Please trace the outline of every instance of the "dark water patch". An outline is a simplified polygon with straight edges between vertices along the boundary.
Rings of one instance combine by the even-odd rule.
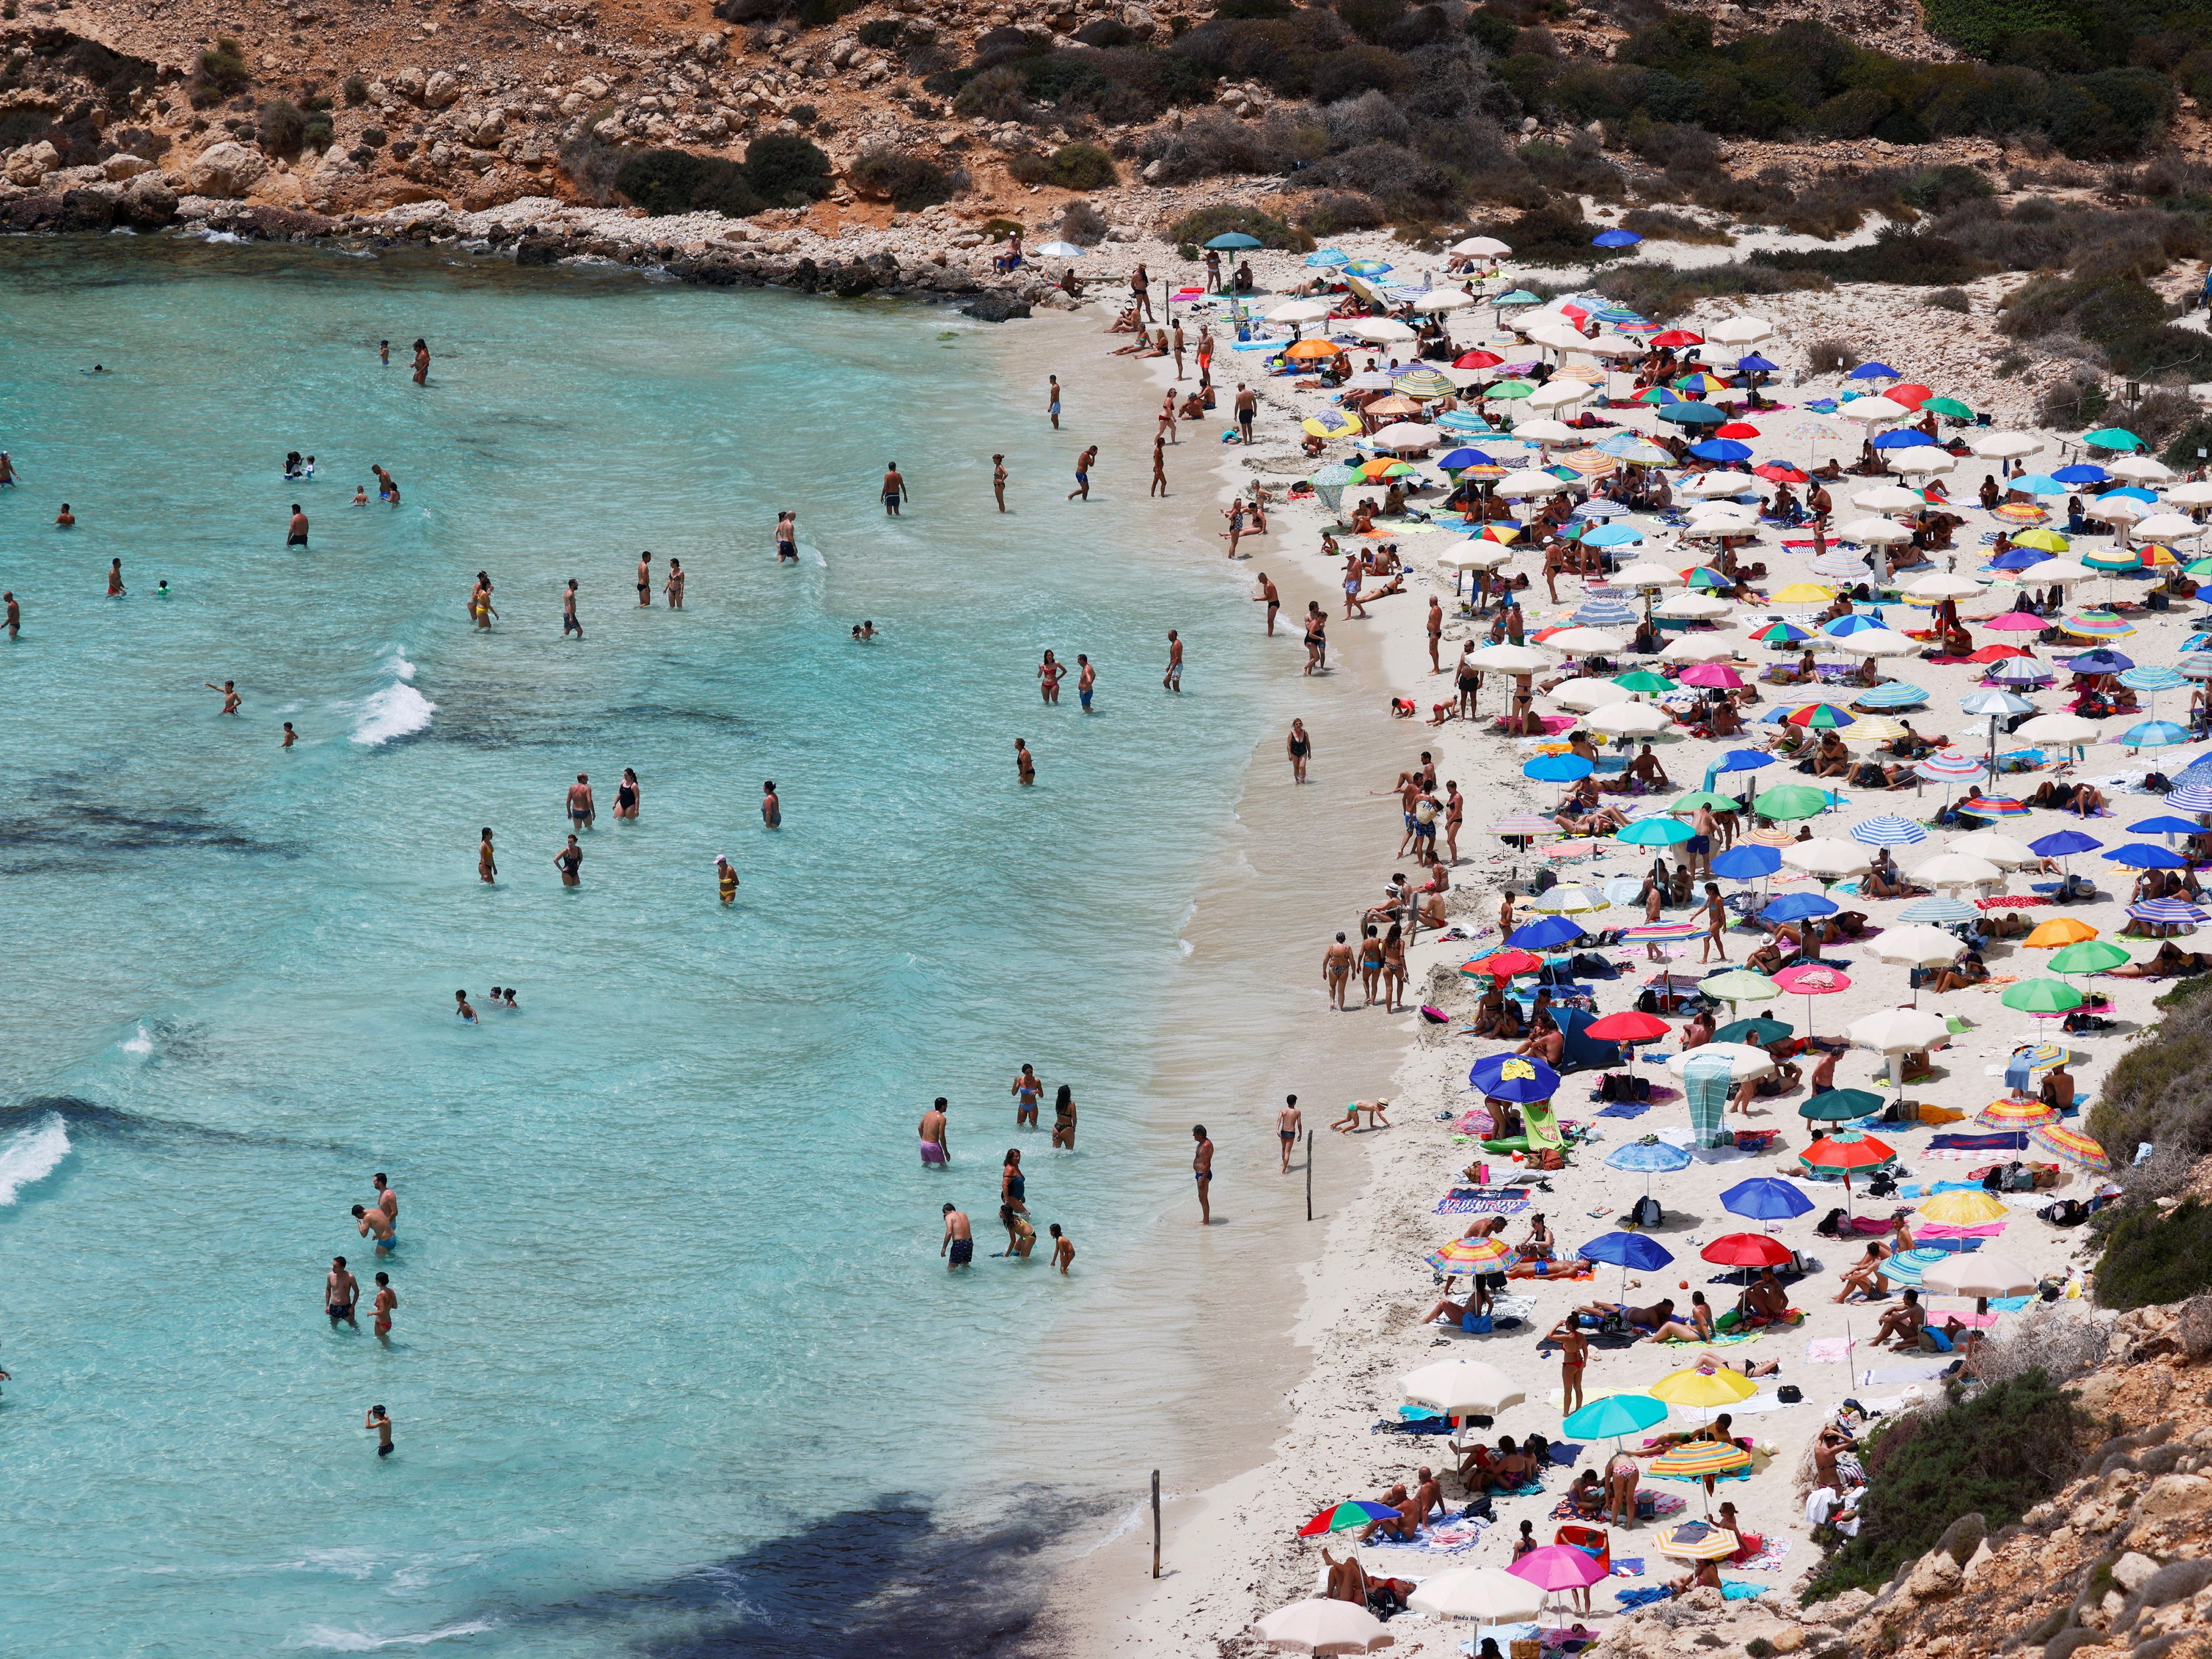
[[[0,866],[23,874],[16,861],[32,867],[69,867],[83,860],[121,853],[185,850],[228,853],[256,857],[289,859],[301,856],[305,849],[296,844],[252,836],[187,805],[151,810],[124,807],[107,803],[70,784],[50,784],[25,792],[32,811],[0,825]]]
[[[740,714],[714,709],[677,707],[654,703],[636,703],[609,711],[606,718],[626,729],[635,724],[669,724],[704,726],[733,735],[750,735],[755,729],[753,723]]]
[[[632,1650],[647,1659],[1019,1659],[1044,1651],[1037,1626],[1050,1576],[1048,1555],[1103,1516],[1106,1504],[1036,1491],[1019,1495],[1016,1516],[972,1527],[943,1522],[929,1501],[909,1494],[888,1495],[876,1506],[830,1515],[736,1555],[691,1569],[664,1582],[597,1592],[502,1621],[528,1625],[608,1624],[611,1633],[647,1624],[651,1632],[629,1638]]]
[[[0,1103],[0,1134],[37,1125],[51,1115],[60,1115],[74,1140],[80,1133],[126,1139],[156,1137],[189,1139],[210,1144],[289,1148],[356,1155],[358,1150],[342,1143],[305,1142],[286,1137],[265,1136],[169,1119],[148,1116],[79,1097],[64,1096],[33,1097],[11,1103]]]

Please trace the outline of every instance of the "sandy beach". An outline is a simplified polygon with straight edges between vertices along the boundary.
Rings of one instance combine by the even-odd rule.
[[[1490,729],[1504,681],[1489,680],[1483,720],[1428,726],[1430,705],[1449,695],[1430,669],[1422,624],[1428,594],[1443,594],[1453,617],[1444,629],[1443,661],[1490,620],[1457,615],[1450,573],[1435,556],[1462,540],[1455,516],[1386,530],[1414,572],[1404,594],[1346,623],[1332,614],[1332,655],[1353,640],[1376,663],[1373,691],[1413,700],[1425,718],[1361,734],[1363,748],[1326,769],[1316,756],[1314,791],[1334,806],[1316,826],[1378,896],[1382,881],[1405,864],[1392,856],[1398,832],[1391,781],[1424,750],[1470,800],[1449,902],[1467,939],[1423,937],[1409,957],[1411,995],[1452,1016],[1449,1027],[1425,1027],[1376,1008],[1326,1016],[1316,1042],[1387,1024],[1401,1050],[1387,1082],[1382,1066],[1361,1087],[1390,1099],[1393,1128],[1323,1137],[1322,1170],[1364,1154],[1365,1183],[1316,1212],[1327,1230],[1297,1272],[1301,1304],[1285,1344],[1269,1338],[1266,1317],[1210,1328],[1247,1398],[1240,1441],[1259,1454],[1240,1472],[1195,1492],[1169,1475],[1164,1575],[1156,1583],[1149,1524],[1127,1528],[1054,1593],[1068,1650],[1181,1654],[1236,1650],[1256,1617],[1319,1589],[1322,1545],[1293,1535],[1315,1510],[1349,1497],[1375,1498],[1424,1464],[1449,1466],[1437,1441],[1373,1432],[1395,1416],[1405,1372],[1438,1358],[1467,1356],[1501,1367],[1526,1391],[1489,1435],[1559,1427],[1557,1357],[1539,1357],[1536,1340],[1577,1302],[1611,1299],[1622,1286],[1618,1269],[1599,1267],[1595,1281],[1514,1282],[1516,1331],[1472,1335],[1416,1324],[1437,1292],[1422,1255],[1456,1236],[1465,1220],[1436,1212],[1462,1165],[1480,1154],[1445,1121],[1480,1102],[1468,1091],[1467,1067],[1512,1047],[1464,1035],[1477,988],[1455,971],[1469,957],[1495,948],[1499,894],[1519,889],[1522,921],[1534,868],[1480,826],[1514,811],[1550,814],[1562,787],[1521,775],[1533,744]],[[1843,1199],[1834,1182],[1805,1182],[1811,1212],[1772,1230],[1822,1267],[1793,1290],[1796,1327],[1716,1350],[1725,1362],[1773,1361],[1780,1370],[1737,1409],[1735,1431],[1755,1442],[1750,1479],[1723,1483],[1747,1527],[1775,1541],[1758,1571],[1729,1571],[1765,1589],[1757,1619],[1789,1601],[1819,1560],[1802,1515],[1808,1448],[1814,1431],[1847,1397],[1880,1412],[1909,1408],[1939,1394],[1937,1357],[1894,1353],[1869,1345],[1881,1313],[1897,1304],[1834,1302],[1838,1271],[1859,1258],[1860,1244],[1814,1237],[1813,1224]],[[1908,1194],[1860,1212],[1910,1210],[1938,1182],[1962,1181],[1998,1154],[1930,1152],[1926,1143],[1946,1130],[1972,1133],[1974,1113],[2004,1095],[2005,1060],[2021,1044],[2055,1036],[2055,1024],[2002,1007],[2004,985],[2042,975],[2048,954],[2004,942],[1989,946],[1990,983],[1923,1003],[1966,1023],[1936,1057],[1934,1075],[1906,1092],[1963,1121],[1875,1126],[1898,1152]],[[1782,1132],[1771,1151],[1705,1150],[1652,1188],[1667,1211],[1654,1235],[1674,1260],[1658,1272],[1629,1273],[1626,1300],[1677,1299],[1718,1276],[1697,1252],[1717,1236],[1757,1225],[1729,1215],[1720,1194],[1752,1175],[1796,1177],[1807,1127],[1796,1114],[1803,1087],[1759,1102],[1738,1126]],[[1559,1115],[1594,1131],[1504,1236],[1541,1211],[1569,1255],[1584,1240],[1615,1230],[1645,1178],[1608,1169],[1604,1156],[1630,1140],[1670,1133],[1687,1139],[1680,1079],[1660,1066],[1638,1065],[1652,1079],[1675,1086],[1637,1119],[1599,1118],[1595,1073],[1569,1074],[1557,1098]],[[1827,1036],[1911,998],[1904,966],[1881,962],[1866,943],[1832,946],[1823,960],[1842,964],[1849,988],[1817,1000],[1793,997],[1736,1009]],[[2079,827],[2110,848],[2126,825],[2160,811],[2158,796],[2123,791],[2161,759],[2174,770],[2188,749],[2138,755],[2106,743],[2066,775],[2097,782],[2112,799],[2111,815],[2081,820],[2047,809],[2000,821],[1995,829],[2019,842]],[[1571,1471],[1555,1469],[1541,1497],[1498,1498],[1496,1522],[1473,1548],[1456,1552],[1370,1549],[1364,1557],[1375,1575],[1417,1579],[1468,1564],[1504,1565],[1524,1519],[1550,1542]],[[1295,420],[1327,401],[1264,382],[1260,442],[1224,450],[1231,489],[1256,475],[1273,487],[1310,472],[1294,450]],[[2110,998],[2111,1030],[2068,1037],[2071,1071],[2085,1101],[2132,1033],[2152,1018],[2160,981],[2075,977]],[[1926,691],[1926,713],[1908,714],[1920,732],[1946,732],[1978,754],[1985,723],[1957,712],[1986,665],[1886,659],[1886,675]],[[2078,1231],[2045,1224],[2033,1212],[2051,1194],[2005,1194],[2002,1237],[1989,1244],[2037,1274],[2063,1279],[2077,1268]],[[1769,397],[1795,408],[1755,417],[1799,462],[1856,453],[1856,433],[1802,411],[1802,403],[1849,383],[1823,380],[1769,389]],[[1246,568],[1325,582],[1336,573],[1316,556],[1333,515],[1314,506],[1271,510],[1273,532]],[[1696,1361],[1705,1346],[1647,1343],[1592,1356],[1586,1391],[1591,1396],[1642,1389]],[[1946,798],[1942,784],[1887,792],[1842,787],[1843,803],[1812,822],[1814,835],[1839,836],[1877,813],[1931,819]],[[1983,473],[1997,463],[1964,459],[1946,478],[1965,523],[1955,550],[1899,580],[1944,569],[1971,573],[1996,521],[1970,503]],[[2087,857],[2069,866],[2100,878],[2094,902],[2036,908],[2030,921],[2061,915],[2112,935],[2126,923],[2131,872]],[[1657,751],[1671,783],[1651,799],[1662,804],[1694,787],[1724,750],[1753,745],[1778,728],[1753,725],[1741,738],[1664,741]],[[1723,622],[1738,666],[1753,684],[1773,655],[1745,635],[1770,618],[1810,625],[1810,609],[1751,602]],[[2183,610],[2129,612],[2136,631],[2118,645],[2139,662],[2171,662],[2193,628]],[[1650,1547],[1650,1526],[1614,1538],[1614,1558],[1642,1554],[1645,1575],[1605,1581],[1589,1624],[1603,1632],[1615,1618],[1612,1590],[1662,1582],[1680,1570]],[[1601,842],[1561,877],[1599,892],[1608,881],[1640,878],[1656,850]],[[1531,634],[1567,621],[1582,584],[1562,579],[1559,605],[1547,600],[1538,560],[1517,549],[1505,574],[1530,570],[1539,580],[1522,596]],[[1600,1013],[1627,1007],[1655,967],[1636,945],[1607,948],[1619,976],[1595,982]],[[1396,1651],[1454,1652],[1474,1626],[1404,1614],[1391,1624]],[[1810,579],[1809,548],[1786,548],[1771,522],[1741,557],[1765,561],[1765,588]],[[1883,1058],[1855,1047],[1842,1056],[1836,1086],[1884,1091]],[[2079,434],[2033,433],[2042,447],[2021,465],[2039,471],[2080,459]],[[2084,1316],[2080,1302],[1995,1316],[2000,1341],[2035,1320]],[[1836,895],[1875,927],[1898,927],[1897,914],[1912,902]],[[1798,692],[1763,684],[1755,713],[1824,696],[1841,702],[1856,688]],[[1962,832],[1931,829],[1924,841],[1897,849],[1907,874]],[[2015,870],[1966,896],[2028,896],[2032,870]],[[1316,959],[1342,910],[1310,908],[1308,951]],[[1486,312],[1456,312],[1455,343],[1486,343]],[[1264,288],[1303,277],[1295,260],[1254,258]],[[1580,919],[1593,933],[1642,920],[1633,904]],[[1672,970],[1696,975],[1697,939],[1662,947]],[[1640,410],[1606,409],[1605,418],[1649,434],[1666,429]],[[1850,477],[1832,487],[1843,520],[1853,495],[1889,480]],[[1279,1395],[1267,1385],[1285,1371],[1281,1346],[1297,1354],[1304,1376]],[[1696,1486],[1650,1482],[1699,1513]],[[1784,763],[1759,773],[1759,787],[1798,781]],[[2053,775],[2055,764],[2008,782],[2023,794]],[[1770,890],[1822,891],[1785,870]],[[1733,963],[1759,943],[1752,932],[1732,931]],[[2173,718],[2188,693],[2166,691],[2156,713]],[[1264,1093],[1246,1111],[1249,1132],[1264,1127]],[[1665,1428],[1695,1426],[1706,1413],[1678,1410]],[[1929,1299],[1938,1322],[1972,1304]],[[1089,307],[1074,327],[1104,322],[1111,307]],[[2085,603],[2110,591],[2104,580],[2073,591]],[[1732,1285],[1711,1288],[1717,1312],[1733,1304]],[[1778,1384],[1795,1384],[1802,1403],[1782,1405]],[[1640,1054],[1675,1049],[1671,1040],[1636,1044]],[[1448,1474],[1445,1498],[1456,1510],[1465,1496]],[[1575,1467],[1601,1463],[1606,1447],[1591,1447]],[[1514,441],[1472,440],[1518,456]],[[1263,789],[1266,757],[1255,769],[1255,794]],[[1897,364],[1907,378],[1922,378],[1911,361]]]

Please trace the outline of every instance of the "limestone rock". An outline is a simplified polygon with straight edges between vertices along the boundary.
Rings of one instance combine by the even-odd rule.
[[[121,211],[129,222],[143,227],[166,225],[174,218],[178,205],[178,193],[160,173],[143,173],[131,179],[123,191]]]
[[[460,83],[449,71],[441,70],[431,75],[424,84],[421,100],[428,106],[437,108],[447,107],[458,100],[461,92]]]
[[[414,102],[422,102],[426,89],[428,78],[419,67],[409,66],[402,69],[393,76],[391,83],[392,90],[403,98]]]
[[[126,181],[152,169],[154,164],[140,156],[125,152],[108,157],[100,165],[103,178],[114,182]]]
[[[190,163],[185,175],[189,193],[220,198],[233,198],[244,196],[269,173],[269,161],[257,146],[225,139],[205,149]]]
[[[2111,1568],[2112,1576],[2125,1593],[2133,1594],[2158,1571],[2158,1563],[2137,1552],[2130,1551],[2121,1557]]]
[[[1922,1558],[1906,1577],[1901,1594],[1917,1602],[1943,1599],[1957,1593],[1962,1580],[1961,1564],[1940,1547]]]
[[[2175,1324],[2174,1335],[2184,1353],[2191,1363],[2200,1362],[2212,1356],[2212,1296],[2197,1296],[2182,1304]]]
[[[2138,1502],[2135,1513],[2137,1520],[2166,1520],[2199,1514],[2212,1505],[2212,1480],[2199,1475],[2172,1474],[2157,1477]]]
[[[51,142],[42,140],[35,143],[21,147],[9,153],[3,172],[9,183],[28,188],[38,186],[59,161],[59,153]]]
[[[1004,293],[991,292],[981,295],[962,309],[964,314],[987,322],[1000,323],[1016,318],[1027,318],[1032,313],[1029,302]]]

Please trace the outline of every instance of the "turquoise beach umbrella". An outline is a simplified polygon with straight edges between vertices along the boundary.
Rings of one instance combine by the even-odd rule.
[[[1665,846],[1676,844],[1691,839],[1694,833],[1689,825],[1677,819],[1663,816],[1652,816],[1633,823],[1619,830],[1616,839],[1622,843],[1638,846]]]

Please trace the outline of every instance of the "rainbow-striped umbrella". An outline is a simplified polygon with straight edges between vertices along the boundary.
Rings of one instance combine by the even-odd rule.
[[[2013,798],[1993,798],[1977,793],[1965,798],[1956,804],[1958,812],[1988,817],[2005,817],[2026,816],[2030,810],[2025,803]]]
[[[1311,1536],[1364,1527],[1379,1520],[1397,1519],[1399,1512],[1395,1509],[1366,1500],[1348,1500],[1322,1510],[1299,1529],[1297,1536]]]
[[[1786,723],[1808,729],[1838,729],[1851,726],[1856,723],[1855,717],[1844,708],[1826,702],[1815,702],[1793,710],[1784,717]]]
[[[2057,1123],[2035,1127],[2029,1133],[2033,1145],[2081,1168],[2100,1173],[2110,1170],[2111,1160],[2100,1144],[2086,1135]]]
[[[1977,1121],[1996,1130],[2015,1130],[2057,1121],[2060,1115],[2055,1109],[2040,1101],[2009,1097],[1992,1102],[1977,1115]]]
[[[1492,1237],[1454,1240],[1424,1258],[1425,1261],[1437,1272],[1450,1277],[1498,1272],[1514,1257],[1514,1251]]]
[[[2099,639],[2118,639],[2133,635],[2136,631],[2133,626],[2110,611],[2086,610],[2069,616],[2057,624],[2063,632],[2079,637]]]
[[[1729,1442],[1695,1441],[1673,1447],[1651,1462],[1648,1473],[1656,1478],[1696,1480],[1708,1477],[1747,1478],[1753,1459],[1748,1452]]]

